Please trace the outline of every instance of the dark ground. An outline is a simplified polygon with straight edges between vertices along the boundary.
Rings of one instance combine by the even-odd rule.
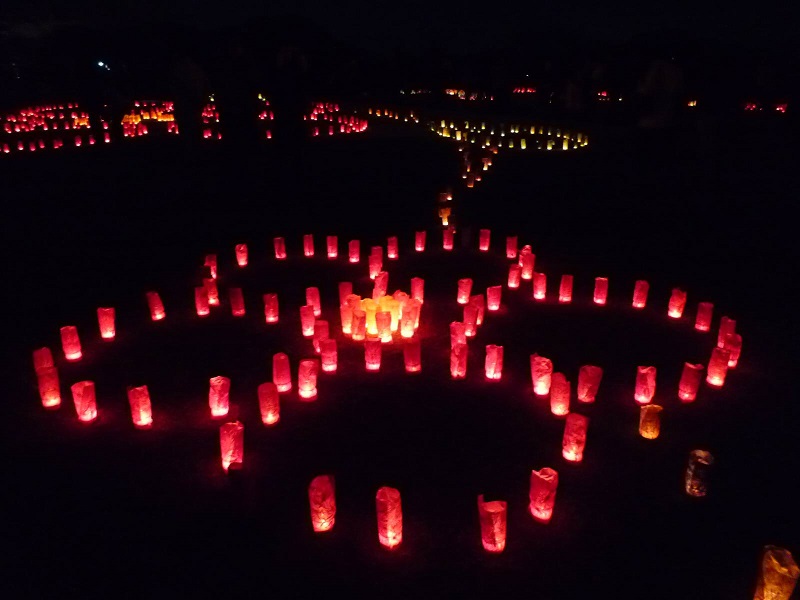
[[[762,545],[779,544],[800,555],[799,500],[794,302],[796,159],[789,128],[733,121],[700,139],[692,133],[663,139],[618,129],[592,130],[592,145],[584,153],[498,155],[494,169],[474,191],[463,188],[454,147],[423,133],[414,136],[379,123],[365,135],[272,144],[247,154],[211,145],[187,156],[172,140],[145,140],[51,156],[1,157],[8,287],[6,434],[7,456],[4,582],[7,597],[183,597],[196,592],[303,597],[349,590],[352,596],[590,598],[751,598]],[[365,375],[361,348],[341,341],[339,373],[320,376],[319,401],[310,405],[285,397],[280,425],[265,429],[258,418],[255,386],[270,379],[270,356],[285,349],[295,367],[311,345],[300,340],[297,310],[307,285],[321,286],[325,316],[336,328],[336,281],[353,279],[357,292],[368,293],[367,269],[324,259],[324,234],[361,238],[363,257],[390,234],[400,235],[401,261],[390,268],[390,291],[421,274],[427,285],[422,323],[423,373],[405,376],[400,348],[386,351],[381,374]],[[531,243],[551,283],[545,305],[528,300],[529,287],[504,295],[506,307],[487,321],[471,346],[467,381],[452,382],[447,372],[447,323],[461,318],[454,300],[456,278],[472,275],[477,288],[506,281],[501,242],[506,233]],[[568,466],[559,454],[563,424],[530,395],[529,353],[544,353],[576,385],[579,365],[595,363],[607,370],[596,405],[577,409],[591,418],[585,462]],[[674,393],[683,361],[706,362],[716,336],[691,329],[697,301],[715,301],[715,328],[722,313],[736,318],[745,343],[740,365],[720,392],[703,388],[696,403],[681,407]],[[232,404],[246,425],[245,469],[227,478],[219,467],[218,424],[208,417],[207,381],[217,373],[232,377]],[[39,404],[29,353],[45,344],[60,358],[58,327],[76,323],[84,344],[84,359],[72,366],[59,359],[63,407],[49,414]],[[199,284],[204,253],[219,253],[221,288],[241,283],[249,314],[236,321],[225,304],[203,323],[194,314],[191,286]],[[453,184],[461,239],[468,225],[492,227],[495,253],[478,257],[476,237],[447,257],[436,232],[434,194]],[[665,406],[659,440],[640,439],[631,387],[637,364],[655,364],[659,370],[657,400]],[[401,489],[405,521],[403,545],[393,554],[380,549],[375,531],[374,494],[381,484]],[[509,501],[508,545],[503,555],[489,556],[481,549],[475,497],[480,493]],[[526,513],[529,471],[554,466],[562,476],[554,518],[549,526],[536,525]],[[333,532],[314,536],[309,525],[306,486],[321,472],[336,475],[338,512]],[[716,458],[708,497],[697,501],[683,494],[682,472],[692,448],[709,448]],[[99,420],[88,428],[76,420],[67,385],[85,377],[97,381]],[[124,387],[143,383],[150,387],[156,424],[150,432],[132,429]],[[502,383],[483,381],[483,345],[504,343],[507,362]],[[102,344],[96,334],[95,307],[117,306],[118,338]],[[679,324],[665,318],[669,290],[679,284],[690,292],[686,316]],[[552,296],[562,271],[575,274],[575,304],[559,307]],[[629,309],[633,280],[643,277],[651,282],[650,302],[642,314]],[[264,325],[259,295],[280,291],[281,324]],[[590,304],[592,281],[597,274],[610,277],[610,305],[602,309]],[[168,317],[161,323],[149,322],[144,291],[160,290]],[[285,234],[292,258],[283,265],[272,260],[271,237]],[[301,259],[301,234],[316,233],[317,258]],[[427,254],[412,255],[413,230],[429,230]],[[251,266],[235,268],[233,245],[250,244]]]

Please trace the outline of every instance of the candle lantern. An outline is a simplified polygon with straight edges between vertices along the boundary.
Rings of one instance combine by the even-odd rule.
[[[419,339],[413,339],[407,341],[404,347],[404,363],[406,372],[411,373],[421,371],[421,345]]]
[[[100,335],[103,340],[115,339],[115,308],[98,308],[97,313]]]
[[[534,278],[534,271],[536,255],[529,252],[528,253],[520,256],[521,278],[524,280],[530,280]]]
[[[71,385],[71,390],[74,404],[78,418],[81,422],[90,422],[95,420],[97,416],[95,385],[93,381],[81,381]]]
[[[383,343],[388,343],[392,342],[392,335],[391,328],[392,316],[390,312],[382,311],[378,311],[376,314],[376,322],[377,334],[382,344]]]
[[[317,388],[316,388],[319,366],[319,362],[315,359],[303,359],[299,361],[298,374],[298,393],[301,399],[308,400],[316,399],[317,394]]]
[[[687,292],[678,288],[674,288],[672,291],[668,307],[668,316],[672,318],[679,318],[682,316],[686,303]]]
[[[312,527],[315,532],[320,532],[329,531],[334,526],[336,513],[335,484],[333,476],[327,475],[321,475],[314,478],[309,485],[309,499]]]
[[[230,288],[229,293],[229,299],[231,307],[232,316],[237,317],[245,316],[245,308],[242,288]]]
[[[274,323],[279,321],[279,306],[277,293],[268,293],[263,295],[265,321],[268,323]],[[310,310],[312,319],[311,324],[312,332],[313,334],[313,306]],[[305,323],[303,321],[303,307],[301,307],[301,323]],[[303,331],[305,336],[305,325],[303,324]]]
[[[329,323],[324,320],[316,320],[314,324],[312,343],[315,353],[320,354],[321,350],[320,344],[322,340],[330,339],[330,332]]]
[[[300,314],[302,335],[305,337],[312,337],[314,332],[314,324],[315,320],[314,313],[314,307],[310,305],[307,305],[300,307]]]
[[[33,351],[33,356],[34,368],[36,373],[43,369],[54,367],[54,361],[50,349],[46,347],[42,347]]]
[[[449,251],[453,249],[454,241],[454,228],[449,227],[443,230],[443,249]]]
[[[391,260],[397,260],[399,255],[398,250],[398,238],[395,236],[390,236],[387,241],[387,257]]]
[[[411,279],[411,297],[421,303],[425,302],[424,301],[424,279],[416,277]]]
[[[465,330],[465,336],[468,338],[474,337],[477,332],[477,320],[478,308],[473,304],[468,304],[464,306],[463,313],[463,322]]]
[[[517,258],[518,252],[518,236],[507,236],[506,241],[506,255],[508,259],[512,259]]]
[[[336,259],[338,256],[338,236],[328,236],[326,237],[327,255],[328,259]]]
[[[248,262],[248,248],[246,244],[237,244],[235,247],[235,253],[238,266],[242,267],[247,266]]]
[[[724,347],[726,337],[728,334],[735,333],[736,327],[736,321],[724,315],[721,319],[719,329],[718,335],[717,346],[721,348]]]
[[[382,297],[386,295],[388,291],[388,272],[384,271],[380,271],[374,279],[373,296],[373,300],[378,301]]]
[[[487,551],[493,553],[499,553],[504,550],[506,541],[507,519],[507,501],[493,501],[485,502],[483,493],[477,498],[482,542],[483,548]]]
[[[217,258],[216,254],[210,254],[206,256],[204,262],[204,266],[208,268],[210,276],[213,280],[217,278]]]
[[[313,313],[315,317],[321,316],[321,306],[320,293],[318,288],[314,287],[307,287],[306,290],[306,304],[313,306]]]
[[[634,308],[641,309],[646,306],[649,289],[649,282],[642,280],[637,280],[635,283],[632,305]]]
[[[369,274],[370,278],[374,280],[377,276],[382,270],[382,259],[381,255],[375,254],[371,254],[368,259],[369,269]]]
[[[371,336],[377,336],[377,326],[375,317],[379,306],[376,302],[368,298],[362,301],[362,307],[366,314],[366,322],[367,334]]]
[[[503,362],[503,346],[495,345],[486,345],[485,372],[486,379],[493,380],[499,380],[502,378]]]
[[[487,310],[491,311],[495,311],[499,310],[501,304],[502,286],[491,286],[487,288],[486,297],[487,300],[486,305]]]
[[[711,453],[707,451],[697,449],[690,452],[684,479],[686,493],[691,496],[696,497],[704,497],[707,493],[707,482],[709,469],[713,465],[714,459]]]
[[[408,339],[413,337],[415,330],[415,314],[412,306],[408,305],[406,309],[403,310],[400,323],[400,332],[402,337]]]
[[[507,284],[510,289],[515,289],[519,288],[520,284],[521,274],[521,267],[516,264],[510,264],[509,266],[508,279]]]
[[[659,437],[660,433],[660,414],[664,408],[655,404],[648,404],[640,407],[639,430],[640,436],[646,439],[655,439]]]
[[[360,240],[351,240],[348,244],[348,254],[350,263],[358,263],[360,260]]]
[[[526,256],[532,253],[532,247],[529,245],[524,245],[520,251],[518,257],[518,263],[522,268],[523,264],[523,260],[524,256]]]
[[[275,258],[281,260],[286,259],[287,253],[286,254],[285,239],[282,237],[275,237],[273,241],[274,248]]]
[[[351,334],[353,341],[363,341],[366,337],[366,312],[357,308],[352,314]]]
[[[338,286],[340,305],[341,306],[345,304],[348,296],[352,294],[352,282],[339,282]]]
[[[697,314],[695,324],[695,329],[702,332],[709,332],[713,314],[714,305],[710,302],[700,302],[698,305]]]
[[[537,354],[530,355],[530,364],[534,394],[541,396],[547,396],[550,392],[553,369],[552,361]]]
[[[458,322],[450,322],[450,331],[451,349],[457,344],[467,344],[466,333],[466,327],[464,323]]]
[[[259,385],[257,390],[258,394],[260,412],[263,425],[275,425],[280,419],[280,406],[279,393],[276,385],[272,382],[267,382]]]
[[[546,297],[546,293],[547,283],[546,274],[537,272],[533,273],[533,298],[536,300],[544,300]]]
[[[352,328],[353,310],[351,306],[347,304],[342,304],[340,307],[340,316],[342,328],[342,333],[348,336],[352,334]]]
[[[573,462],[582,462],[589,420],[588,417],[575,413],[570,413],[566,418],[564,434],[562,442],[562,456],[567,460]]]
[[[711,357],[708,364],[706,381],[710,386],[717,387],[722,387],[724,383],[727,374],[730,357],[730,351],[724,348],[714,347],[712,351]]]
[[[370,256],[374,255],[380,257],[382,262],[383,256],[383,250],[382,246],[378,245],[379,246],[372,246],[370,250]]]
[[[483,252],[487,252],[489,250],[491,233],[489,229],[480,229],[479,234],[479,250]]]
[[[51,366],[39,368],[36,372],[37,376],[39,393],[43,407],[48,408],[55,408],[61,405],[61,398],[58,374],[56,367]]]
[[[593,297],[594,303],[600,305],[605,305],[607,301],[608,293],[608,279],[604,277],[596,277],[595,280],[594,296]]]
[[[703,365],[685,362],[683,368],[681,377],[678,388],[678,395],[681,401],[685,403],[694,401],[702,378]]]
[[[539,471],[533,470],[531,472],[529,494],[529,510],[534,519],[541,523],[547,523],[551,520],[555,503],[558,484],[558,475],[557,471],[546,466]]]
[[[62,348],[66,359],[72,361],[79,360],[82,356],[82,350],[76,326],[65,326],[60,329]]]
[[[304,250],[304,254],[306,257],[310,257],[314,256],[315,251],[314,250],[314,240],[312,234],[305,234],[303,237]]]
[[[196,312],[198,316],[207,316],[210,312],[207,290],[205,286],[199,286],[194,288],[194,292]]]
[[[638,366],[637,371],[634,396],[636,401],[641,404],[647,404],[651,402],[656,390],[656,367],[650,366]]]
[[[603,371],[600,367],[589,365],[585,365],[580,368],[579,373],[577,396],[579,402],[590,403],[594,402],[603,376]]]
[[[761,561],[761,567],[753,600],[790,600],[800,575],[800,570],[789,550],[775,546],[769,545],[764,548]]]
[[[128,386],[127,392],[133,424],[138,428],[146,428],[151,426],[153,421],[151,403],[148,389],[146,385],[136,387]]]
[[[450,362],[451,377],[454,379],[462,379],[466,377],[467,361],[468,352],[467,349],[467,345],[462,343],[457,343],[451,347]]]
[[[559,303],[569,303],[572,301],[573,281],[573,276],[571,275],[564,274],[561,278],[559,290]]]
[[[206,290],[209,306],[219,306],[219,294],[217,284],[215,279],[209,278],[204,278],[203,283]]]
[[[550,401],[551,413],[556,416],[564,416],[569,414],[571,387],[570,383],[562,373],[553,373],[551,377],[550,396]]]
[[[425,250],[426,240],[426,231],[417,231],[415,234],[415,251],[419,252],[423,252]]]
[[[226,416],[229,411],[229,403],[230,379],[222,376],[215,376],[210,379],[209,395],[208,399],[212,417],[216,418]]]
[[[459,279],[458,281],[457,302],[463,305],[468,303],[469,299],[472,289],[473,280],[469,278],[465,278],[463,279]]]
[[[292,387],[290,364],[289,357],[284,353],[277,353],[273,355],[272,368],[273,380],[279,392],[284,393],[290,391]]]
[[[366,371],[379,371],[381,364],[381,344],[380,340],[367,339],[364,343]]]
[[[152,320],[155,321],[162,320],[165,316],[165,312],[163,304],[158,293],[150,291],[146,293],[146,296]]]
[[[244,426],[239,420],[221,425],[220,430],[220,440],[221,462],[223,468],[226,473],[232,468],[235,470],[241,469],[244,456],[244,446],[243,442]]]
[[[376,507],[378,530],[378,536],[380,544],[388,549],[392,549],[398,546],[402,541],[402,512],[400,492],[396,489],[389,487],[381,487],[376,494]]]
[[[329,339],[320,340],[321,368],[323,372],[336,372],[338,365],[338,353],[336,339]]]
[[[729,354],[728,368],[734,368],[737,366],[739,358],[741,354],[742,343],[742,339],[741,335],[734,333],[730,333],[726,335],[724,347],[725,350],[729,351],[730,355]]]

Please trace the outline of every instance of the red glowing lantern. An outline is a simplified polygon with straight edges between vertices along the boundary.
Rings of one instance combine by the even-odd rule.
[[[468,303],[472,289],[473,280],[469,278],[458,279],[457,303],[464,305]]]
[[[547,283],[546,274],[537,272],[533,273],[533,298],[536,300],[544,300],[546,297],[546,293]]]
[[[686,304],[687,293],[679,288],[674,288],[672,291],[668,307],[668,316],[676,319],[681,317]]]
[[[600,305],[605,305],[607,301],[608,293],[608,279],[604,277],[596,277],[595,280],[594,296],[593,297],[594,303]]]
[[[336,372],[338,365],[338,354],[337,343],[335,339],[325,339],[320,341],[321,367],[323,372]]]
[[[328,236],[326,237],[327,257],[330,259],[336,259],[338,256],[338,236]]]
[[[485,375],[488,380],[499,380],[502,378],[503,362],[503,346],[495,345],[486,345],[485,371]]]
[[[330,335],[329,324],[326,320],[315,320],[312,338],[312,342],[315,353],[320,354],[320,342],[323,340],[329,339]]]
[[[106,340],[115,339],[115,308],[97,308],[97,315],[101,339]]]
[[[551,413],[556,416],[564,416],[569,414],[570,397],[571,393],[571,387],[570,383],[562,373],[553,373],[551,377],[550,396],[550,401]]]
[[[210,276],[213,280],[217,278],[217,258],[216,254],[210,254],[205,256],[204,266],[208,267]]]
[[[518,289],[520,285],[521,273],[521,267],[516,264],[509,265],[508,279],[507,284],[510,289]]]
[[[537,354],[530,355],[530,364],[534,394],[541,396],[545,396],[549,394],[551,385],[553,369],[552,361]]]
[[[709,332],[713,314],[714,305],[710,302],[699,302],[695,324],[695,330],[703,332]]]
[[[532,280],[535,276],[534,270],[536,255],[531,253],[530,253],[520,255],[521,278],[524,280]]]
[[[463,313],[464,332],[466,337],[470,338],[475,336],[477,332],[477,322],[478,310],[476,306],[470,303],[464,306]]]
[[[491,311],[495,311],[499,310],[501,303],[502,290],[502,286],[491,286],[487,288],[486,298],[487,300],[486,306],[487,310]]]
[[[450,322],[450,331],[451,349],[457,344],[467,344],[466,333],[466,327],[464,323],[460,322]]]
[[[736,321],[726,316],[721,317],[720,325],[718,335],[717,346],[721,348],[724,347],[725,341],[728,334],[735,333],[736,327]]]
[[[137,428],[146,428],[151,426],[153,421],[151,403],[148,389],[146,385],[137,387],[127,387],[127,393],[131,411],[132,421]]]
[[[477,309],[477,314],[476,323],[479,327],[482,323],[485,310],[485,302],[484,295],[481,294],[470,297],[469,304]]]
[[[230,379],[222,376],[215,376],[210,379],[209,397],[208,398],[211,414],[213,418],[223,417],[227,415],[229,411],[229,403]]]
[[[315,317],[314,314],[314,307],[310,305],[307,305],[300,307],[300,314],[302,335],[305,337],[313,337]]]
[[[242,289],[240,288],[230,288],[229,293],[229,297],[231,308],[232,316],[237,317],[245,316],[245,308]]]
[[[451,377],[454,379],[462,379],[466,377],[468,351],[466,343],[456,343],[451,347],[450,362]]]
[[[567,460],[573,462],[582,462],[589,420],[588,417],[575,413],[570,413],[566,418],[564,434],[562,441],[562,456]]]
[[[302,359],[299,364],[298,371],[298,393],[301,399],[308,400],[312,400],[316,398],[317,394],[317,390],[316,386],[319,368],[319,362],[315,359]]]
[[[651,402],[654,396],[656,389],[656,367],[650,366],[638,366],[637,371],[634,396],[636,401],[640,404],[646,404]]]
[[[379,254],[371,254],[368,259],[369,273],[370,278],[374,280],[377,276],[382,270],[382,256]]]
[[[419,372],[421,369],[421,345],[419,339],[413,339],[406,342],[404,349],[404,361],[405,371],[409,373]]]
[[[572,299],[573,283],[573,276],[571,275],[564,274],[561,278],[559,290],[559,303],[570,303]]]
[[[340,306],[344,305],[348,296],[352,294],[352,282],[339,282],[338,287],[340,303]]]
[[[211,306],[219,306],[219,294],[217,284],[215,279],[211,278],[204,278],[203,281],[204,286],[206,289],[208,300],[208,304]]]
[[[354,309],[352,315],[351,334],[353,341],[363,341],[366,337],[366,312],[360,309]]]
[[[73,361],[79,360],[82,356],[82,350],[76,326],[65,326],[60,329],[62,347],[66,360]]]
[[[557,471],[546,466],[539,471],[533,470],[531,472],[529,494],[529,509],[530,513],[534,519],[541,523],[547,523],[551,520],[555,503],[558,484],[558,475]]]
[[[490,244],[491,231],[488,229],[480,229],[479,234],[479,250],[483,252],[487,252],[489,250]]]
[[[400,492],[396,489],[389,487],[381,487],[376,494],[376,507],[378,530],[378,536],[380,544],[389,549],[393,549],[399,545],[402,541],[402,532],[403,528],[401,499]]]
[[[236,470],[241,469],[243,463],[244,453],[244,445],[243,441],[244,431],[244,425],[238,421],[221,424],[220,431],[220,443],[221,461],[222,467],[226,473],[232,468]]]
[[[391,260],[397,260],[399,255],[398,250],[398,238],[395,236],[390,236],[387,241],[387,257]]]
[[[95,420],[97,416],[95,385],[93,381],[81,381],[71,385],[71,390],[74,404],[78,418],[81,422],[90,422]]]
[[[455,231],[451,226],[443,230],[443,249],[449,251],[453,250],[454,242],[454,235]]]
[[[644,280],[637,280],[635,283],[632,306],[640,310],[646,306],[649,289],[649,283]]]
[[[304,250],[304,254],[306,257],[310,257],[314,256],[314,242],[313,235],[309,234],[303,235]]]
[[[269,293],[263,295],[264,311],[265,319],[266,323],[275,323],[279,321],[279,306],[277,293]],[[313,317],[313,306],[311,309],[311,317]],[[313,334],[313,320],[311,325]],[[301,320],[302,318],[302,307],[301,309]],[[303,330],[305,333],[305,326]]]
[[[518,252],[518,236],[506,236],[506,255],[508,259],[512,259],[517,258]]]
[[[329,531],[334,526],[336,513],[335,484],[333,476],[327,475],[321,475],[314,478],[309,485],[309,499],[312,527],[315,532],[322,532]]]
[[[416,277],[411,279],[411,297],[421,303],[425,302],[424,301],[424,279]]]
[[[271,382],[266,382],[258,386],[258,395],[260,412],[263,424],[268,425],[276,424],[280,419],[280,406],[279,393],[276,385]]]
[[[706,381],[710,386],[717,387],[723,387],[728,369],[728,364],[730,360],[730,350],[723,348],[715,347],[712,351],[711,357],[708,364]]]
[[[384,271],[379,271],[374,279],[373,296],[373,300],[379,301],[381,297],[386,296],[388,289],[388,272]]]
[[[210,311],[207,290],[205,286],[194,287],[195,304],[197,315],[200,316],[207,316]]]
[[[495,553],[499,553],[504,550],[506,541],[507,519],[507,501],[493,501],[485,502],[483,493],[477,498],[482,544],[484,549],[489,552]]]
[[[248,264],[248,248],[246,244],[237,244],[235,247],[235,253],[238,266],[243,267]]]
[[[376,322],[377,334],[382,344],[383,343],[390,343],[392,340],[391,324],[392,320],[392,316],[390,312],[382,311],[378,311],[376,314]]]
[[[579,374],[577,396],[579,401],[585,403],[590,403],[594,402],[603,376],[603,371],[600,367],[589,365],[585,365],[580,368]]]
[[[284,393],[292,390],[292,386],[291,373],[289,357],[284,353],[277,353],[273,355],[272,368],[273,380],[279,392]]]
[[[729,351],[730,353],[728,365],[729,368],[734,368],[737,366],[739,358],[741,354],[742,343],[742,339],[741,335],[734,333],[728,333],[726,337],[724,349]]]
[[[360,240],[351,240],[348,244],[349,263],[358,263],[360,260]]]
[[[147,300],[152,320],[156,322],[165,318],[165,312],[163,304],[158,293],[150,291],[146,293]]]
[[[43,407],[48,408],[55,408],[61,405],[61,400],[60,387],[57,369],[53,366],[39,368],[36,372],[37,376],[39,393]]]
[[[682,373],[678,388],[678,395],[681,401],[685,403],[691,402],[695,400],[702,376],[703,364],[694,364],[686,362],[683,367]]]
[[[423,252],[425,250],[426,240],[426,231],[416,231],[415,234],[415,251],[419,252]]]
[[[314,287],[308,287],[306,290],[306,304],[313,306],[313,313],[315,317],[321,316],[321,308],[320,293],[318,288]]]
[[[381,364],[381,341],[379,340],[367,339],[364,344],[366,370],[371,371],[379,371]]]
[[[287,256],[285,244],[285,239],[282,237],[275,237],[273,241],[275,257],[280,260],[286,259]]]
[[[33,351],[33,359],[35,372],[37,373],[41,370],[53,367],[54,365],[54,361],[50,349],[46,347],[42,347]]]

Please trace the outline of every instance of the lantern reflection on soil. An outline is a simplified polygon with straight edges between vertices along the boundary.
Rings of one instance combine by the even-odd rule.
[[[262,423],[266,425],[272,425],[276,423],[280,420],[280,404],[279,393],[276,385],[272,382],[267,382],[259,385],[257,390]]]
[[[315,532],[322,532],[329,531],[334,526],[336,513],[335,485],[333,476],[327,475],[321,475],[314,478],[310,483],[308,492],[312,527]]]
[[[90,422],[97,418],[97,411],[95,389],[95,384],[91,381],[81,381],[71,385],[71,390],[74,404],[78,418],[81,422]]]
[[[542,523],[547,523],[551,520],[555,503],[558,484],[558,474],[556,470],[546,467],[539,471],[533,470],[531,472],[529,494],[529,510],[534,519]]]

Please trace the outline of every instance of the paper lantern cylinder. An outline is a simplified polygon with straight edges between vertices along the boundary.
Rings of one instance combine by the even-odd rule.
[[[291,373],[289,357],[284,353],[277,353],[273,355],[272,368],[273,380],[279,392],[284,393],[290,391],[292,387]]]
[[[82,356],[82,350],[76,326],[65,326],[60,329],[62,348],[66,359],[72,361],[79,360]]]
[[[735,333],[736,327],[736,321],[724,315],[721,319],[718,333],[717,346],[721,348],[724,347],[726,337],[728,334]]]
[[[702,377],[703,368],[703,364],[694,364],[686,362],[683,367],[682,373],[678,388],[678,395],[681,401],[685,403],[691,402],[696,399],[697,394]]]
[[[518,252],[518,236],[507,236],[506,241],[506,255],[508,259],[512,259],[517,258]]]
[[[337,343],[335,339],[325,339],[320,341],[321,366],[322,372],[336,372],[338,365],[338,354]]]
[[[487,300],[486,305],[487,310],[492,311],[496,311],[500,309],[502,292],[502,286],[491,286],[487,288],[486,297]]]
[[[74,404],[78,418],[81,422],[90,422],[95,420],[97,416],[97,411],[95,389],[95,384],[91,381],[81,381],[71,385],[71,390]]]
[[[165,315],[165,312],[163,304],[158,293],[150,291],[146,293],[147,300],[152,320],[156,321],[164,319]]]
[[[209,306],[219,306],[219,294],[217,284],[215,279],[209,278],[204,278],[203,283],[206,290]]]
[[[589,420],[587,417],[576,413],[570,413],[566,418],[564,434],[562,442],[562,456],[567,460],[573,462],[582,462]]]
[[[280,419],[280,406],[279,393],[276,385],[272,382],[267,382],[259,385],[257,390],[258,394],[260,412],[263,425],[275,425]]]
[[[366,314],[367,334],[371,336],[377,336],[377,326],[375,316],[379,307],[378,303],[369,298],[362,301],[362,307]]]
[[[510,289],[518,289],[520,285],[521,273],[521,267],[516,264],[509,265],[508,279],[507,284]]]
[[[352,282],[339,282],[338,287],[339,294],[340,306],[345,304],[348,296],[352,295]]]
[[[369,274],[370,278],[374,280],[377,276],[382,270],[382,256],[375,254],[371,254],[368,259],[369,269]]]
[[[551,413],[556,416],[566,416],[569,412],[571,389],[570,383],[562,373],[554,373],[551,378],[550,397],[550,401]]]
[[[205,286],[199,286],[194,288],[194,292],[196,312],[198,316],[207,316],[210,312],[207,290]]]
[[[308,400],[316,399],[317,394],[317,380],[319,368],[319,362],[315,359],[302,359],[299,364],[298,371],[298,393],[301,399]]]
[[[229,411],[229,403],[230,379],[222,376],[215,376],[210,379],[209,395],[208,400],[212,417],[217,418],[222,417],[227,415]]]
[[[416,277],[411,279],[411,297],[421,303],[424,302],[424,279]]]
[[[559,303],[569,303],[572,301],[573,281],[573,276],[571,275],[564,274],[561,278],[559,290]]]
[[[419,252],[423,252],[425,250],[426,240],[426,231],[417,231],[415,234],[415,251]]]
[[[471,295],[473,280],[469,278],[459,279],[458,281],[457,302],[460,304],[467,304]]]
[[[273,241],[275,257],[276,259],[281,260],[286,259],[287,254],[286,251],[285,242],[284,238],[280,237],[275,237]]]
[[[546,274],[542,273],[535,272],[533,275],[533,298],[536,300],[544,300],[546,297],[546,293],[547,283]]]
[[[342,329],[342,333],[348,336],[352,334],[352,328],[353,310],[351,306],[347,304],[342,304],[340,307],[340,317]]]
[[[479,234],[479,250],[483,252],[488,252],[490,246],[490,242],[491,232],[489,229],[480,229]]]
[[[314,307],[310,305],[306,305],[301,307],[300,308],[301,329],[303,337],[313,337],[315,317],[314,314]]]
[[[421,369],[421,345],[419,339],[412,339],[405,343],[404,350],[404,359],[405,371],[409,373],[419,372]]]
[[[330,332],[329,323],[324,320],[315,320],[312,340],[313,347],[315,353],[320,354],[321,352],[321,348],[320,344],[322,340],[330,339]]]
[[[315,317],[321,316],[321,306],[320,293],[318,288],[314,287],[307,287],[306,290],[306,304],[313,306],[313,313]]]
[[[115,308],[98,308],[97,313],[100,335],[103,340],[115,339]]]
[[[50,349],[46,347],[33,350],[33,358],[34,368],[36,373],[43,369],[54,367],[54,361]]]
[[[61,405],[61,398],[59,381],[57,369],[53,366],[49,367],[43,367],[37,370],[38,389],[43,407],[48,408],[55,408]]]
[[[726,349],[715,347],[712,351],[711,357],[708,364],[706,381],[710,386],[717,387],[723,387],[728,369],[728,365],[730,358],[730,351]]]
[[[464,332],[467,339],[475,336],[477,332],[477,320],[478,310],[476,306],[471,303],[464,306],[463,313]]]
[[[485,375],[488,380],[499,380],[502,378],[503,362],[503,346],[495,345],[486,345],[485,370]]]
[[[242,267],[247,266],[248,262],[248,248],[246,244],[237,244],[235,247],[235,253],[238,266]]]
[[[770,545],[764,548],[756,589],[753,600],[790,600],[800,575],[800,569],[789,551],[779,547]]]
[[[596,277],[595,280],[595,284],[593,300],[595,304],[601,305],[605,305],[607,301],[608,293],[608,279],[604,277]]]
[[[532,247],[529,245],[524,245],[520,251],[518,257],[518,263],[522,268],[523,264],[523,260],[524,256],[526,256],[530,254],[532,254]]]
[[[314,478],[309,485],[309,499],[312,527],[315,532],[322,532],[329,531],[334,526],[336,513],[335,484],[333,476],[327,475],[321,475]]]
[[[558,474],[556,470],[546,467],[538,471],[532,470],[530,479],[529,498],[529,509],[530,513],[534,519],[541,523],[547,523],[551,520],[555,503],[558,484]]]
[[[392,549],[398,546],[402,541],[402,528],[403,530],[401,499],[400,492],[396,489],[389,487],[381,487],[376,494],[376,507],[378,531],[378,536],[380,544],[388,549]]]
[[[388,238],[387,243],[387,257],[391,260],[397,260],[399,255],[398,250],[398,238],[394,236]]]
[[[503,501],[496,501],[484,502],[484,495],[478,495],[478,507],[481,532],[482,545],[485,550],[492,553],[499,553],[504,550],[506,542],[507,520],[507,502]]]
[[[672,318],[679,318],[682,316],[686,303],[687,294],[685,291],[675,287],[672,291],[668,306],[668,316]]]
[[[457,344],[467,344],[466,333],[466,327],[464,323],[458,322],[450,322],[450,333],[451,349]]]
[[[415,330],[415,317],[413,309],[410,305],[403,311],[400,323],[400,329],[401,337],[408,339],[413,337]]]
[[[384,271],[380,271],[374,279],[373,296],[373,300],[378,301],[382,297],[387,295],[388,289],[388,272]]]
[[[655,439],[659,437],[660,433],[660,415],[663,409],[661,406],[654,404],[648,404],[640,407],[639,430],[640,436],[646,439]]]
[[[392,316],[390,312],[382,311],[378,311],[376,314],[376,321],[377,335],[382,343],[390,343],[392,340],[391,324],[392,320]]]
[[[727,334],[724,346],[724,349],[730,352],[729,359],[728,368],[734,368],[737,366],[739,358],[741,354],[742,343],[742,339],[741,335],[734,333]]]
[[[552,361],[550,359],[534,354],[530,356],[530,364],[533,387],[534,394],[541,396],[547,396],[550,392],[553,369]]]
[[[352,315],[351,334],[353,341],[363,341],[366,337],[366,312],[359,309],[354,310]]]
[[[524,280],[529,280],[533,279],[534,275],[535,261],[536,257],[535,254],[527,253],[528,254],[521,255],[520,258],[521,278]]]
[[[684,478],[685,490],[688,495],[695,497],[703,497],[707,495],[708,472],[715,459],[710,452],[698,449],[690,452]]]
[[[450,228],[443,229],[443,249],[449,251],[453,249],[454,241],[454,229]]]
[[[641,309],[646,306],[649,289],[649,282],[642,280],[637,280],[635,284],[632,305],[634,308]]]
[[[379,371],[381,364],[381,344],[380,340],[367,339],[364,344],[365,356],[365,365],[367,371]]]
[[[454,379],[462,379],[466,377],[467,363],[467,359],[468,353],[466,344],[458,343],[451,347],[450,362],[451,377]]]
[[[348,258],[350,263],[358,263],[360,260],[360,240],[351,240],[348,244]]]
[[[239,469],[242,467],[244,455],[244,425],[238,421],[221,424],[220,431],[220,443],[221,461],[222,467],[226,473],[232,468]]]
[[[245,308],[243,294],[241,288],[230,288],[229,293],[229,298],[232,316],[237,317],[245,316]]]
[[[641,404],[647,404],[651,402],[654,396],[656,388],[656,367],[650,366],[638,366],[637,371],[634,397],[636,401]]]
[[[138,428],[146,428],[151,426],[153,421],[151,403],[148,389],[146,385],[137,387],[128,387],[127,392],[133,424]]]
[[[269,293],[263,295],[264,311],[265,319],[266,323],[275,323],[279,321],[279,305],[277,293]],[[312,320],[313,318],[313,307],[310,310]],[[313,319],[311,323],[312,332],[313,334]],[[305,325],[303,325],[303,331],[305,336]],[[301,306],[301,324],[302,322],[302,308]]]
[[[210,276],[213,280],[217,278],[217,258],[216,254],[210,254],[205,256],[204,266],[208,267]]]
[[[338,236],[327,236],[326,240],[327,254],[328,259],[336,259],[338,256]]]
[[[710,302],[700,302],[698,306],[695,324],[695,330],[703,332],[708,332],[710,329],[713,313],[714,305]]]
[[[309,234],[303,235],[304,252],[304,256],[309,257],[314,256],[315,251],[314,246],[314,242],[313,235]]]
[[[603,376],[603,371],[600,367],[589,365],[585,365],[580,368],[579,374],[577,394],[578,401],[585,403],[590,403],[594,402]]]

